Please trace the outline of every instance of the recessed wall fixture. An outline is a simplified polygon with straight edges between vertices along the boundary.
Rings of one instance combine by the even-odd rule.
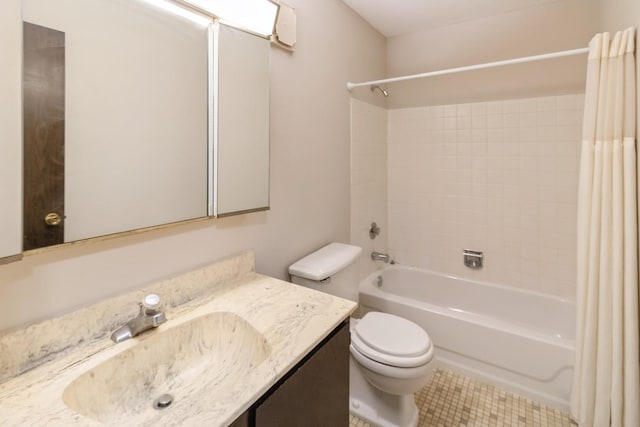
[[[468,249],[463,249],[463,259],[464,265],[470,268],[478,269],[483,267],[483,252],[481,251],[472,250]]]
[[[276,18],[278,13],[279,5],[269,0],[179,0],[196,8],[211,14],[228,24],[251,32],[268,38],[273,32]]]

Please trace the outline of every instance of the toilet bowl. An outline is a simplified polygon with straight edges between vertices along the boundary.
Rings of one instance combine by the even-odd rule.
[[[352,362],[350,366],[350,409],[351,413],[375,426],[386,427],[415,427],[418,423],[418,411],[413,394],[425,386],[431,378],[434,347],[427,333],[416,324],[400,317],[380,312],[369,312],[361,319],[352,319],[350,352]]]
[[[376,427],[415,427],[418,423],[418,411],[413,394],[427,384],[431,376],[434,347],[426,331],[411,321],[394,315],[378,312],[371,312],[359,319],[351,319],[350,370],[349,387],[350,413]],[[349,275],[347,267],[361,254],[361,248],[351,245],[332,243],[303,258],[289,267],[292,282],[348,299],[357,300],[359,279]]]

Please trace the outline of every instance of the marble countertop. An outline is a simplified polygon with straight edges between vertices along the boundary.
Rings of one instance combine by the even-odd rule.
[[[270,350],[265,360],[258,364],[241,382],[227,381],[223,392],[217,391],[214,399],[208,399],[206,393],[202,394],[203,384],[198,384],[198,394],[187,404],[173,406],[163,411],[151,411],[144,419],[112,416],[107,423],[112,425],[159,426],[194,425],[226,426],[249,408],[254,402],[355,310],[356,303],[255,273],[253,254],[248,252],[232,258],[103,302],[91,307],[0,336],[0,418],[2,426],[88,426],[105,424],[76,413],[65,404],[62,397],[65,390],[75,379],[109,359],[145,342],[154,335],[178,326],[187,321],[212,312],[228,312],[241,317],[263,336]],[[136,314],[138,301],[148,292],[155,292],[163,297],[168,321],[154,330],[118,344],[112,343],[109,336],[113,328]],[[208,379],[203,377],[195,381],[207,381],[205,390],[215,389],[217,379]]]

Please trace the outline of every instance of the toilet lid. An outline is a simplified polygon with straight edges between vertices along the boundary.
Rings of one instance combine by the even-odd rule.
[[[404,367],[413,367],[422,365],[430,361],[433,355],[433,345],[428,335],[421,327],[406,319],[391,314],[376,312],[370,312],[358,321],[351,335],[352,345],[361,353],[367,357],[378,362],[393,366]]]

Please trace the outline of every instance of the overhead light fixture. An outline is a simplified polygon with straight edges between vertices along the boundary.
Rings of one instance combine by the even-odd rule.
[[[199,9],[215,16],[227,23],[265,37],[272,35],[278,11],[279,5],[270,0],[182,0],[190,4]]]
[[[208,26],[212,19],[206,17],[190,11],[178,5],[172,3],[165,0],[142,0],[154,6],[164,10],[170,13],[180,16],[205,27]]]

